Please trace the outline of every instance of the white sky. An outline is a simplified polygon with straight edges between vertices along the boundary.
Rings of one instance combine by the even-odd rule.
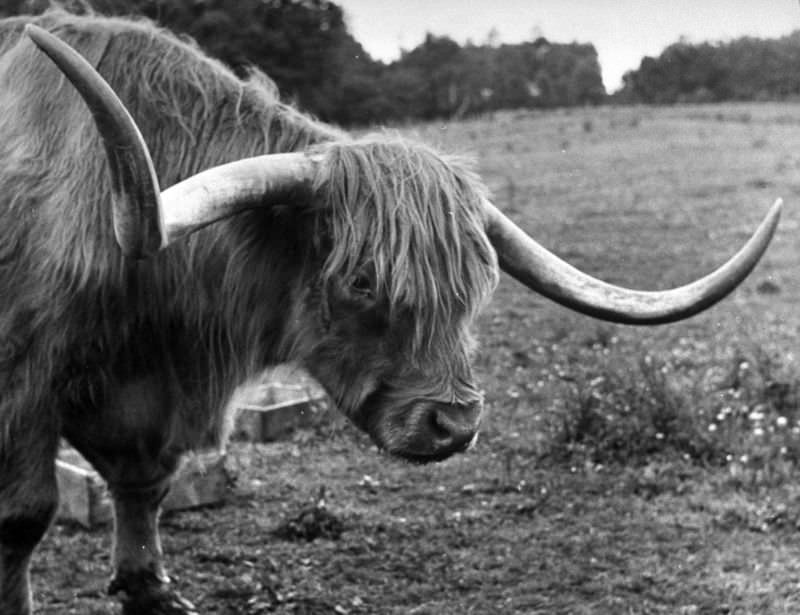
[[[638,66],[643,55],[657,56],[663,48],[684,36],[691,42],[722,41],[745,35],[772,38],[785,35],[800,27],[800,0],[334,0],[344,9],[349,30],[373,58],[389,61],[399,58],[401,49],[411,50],[423,40],[426,32],[448,36],[463,45],[468,39],[478,44],[486,41],[490,29],[496,29],[500,42],[513,43],[529,40],[541,35],[554,42],[592,42],[597,50],[607,91],[612,92],[620,86],[623,73]]]

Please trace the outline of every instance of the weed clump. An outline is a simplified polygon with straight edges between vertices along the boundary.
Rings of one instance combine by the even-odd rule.
[[[757,346],[746,350],[736,349],[723,365],[682,363],[680,347],[672,355],[658,356],[645,352],[623,356],[616,352],[596,352],[593,361],[575,361],[576,367],[563,375],[562,403],[552,415],[550,456],[572,462],[581,459],[603,464],[643,465],[655,458],[675,458],[706,466],[728,467],[731,475],[744,483],[780,482],[793,474],[800,461],[800,378],[788,372],[777,359]]]
[[[690,398],[673,376],[668,365],[648,354],[615,366],[608,361],[601,370],[578,374],[567,387],[562,415],[555,431],[553,445],[567,456],[580,455],[602,464],[617,463],[640,464],[657,454],[678,454],[703,463],[713,463],[724,457],[725,452],[717,448],[710,434],[698,428]]]
[[[272,533],[276,537],[290,541],[303,541],[310,542],[319,538],[335,540],[339,538],[344,530],[344,523],[327,508],[324,486],[322,487],[316,499],[292,518],[284,520]]]

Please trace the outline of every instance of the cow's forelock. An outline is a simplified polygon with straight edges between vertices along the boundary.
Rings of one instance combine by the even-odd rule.
[[[427,361],[455,334],[460,322],[471,319],[491,293],[498,281],[496,256],[485,234],[481,201],[485,194],[482,184],[462,161],[442,157],[426,146],[384,134],[376,134],[351,142],[336,142],[320,146],[322,160],[315,184],[315,194],[322,210],[316,232],[330,236],[330,248],[322,272],[324,287],[331,281],[352,280],[368,270],[377,297],[386,302],[390,320],[395,321],[403,314],[411,313],[409,336],[412,342],[411,362]]]

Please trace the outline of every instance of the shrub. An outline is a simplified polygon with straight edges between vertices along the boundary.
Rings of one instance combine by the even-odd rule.
[[[732,477],[744,483],[780,482],[792,474],[800,461],[800,380],[759,346],[746,349],[737,349],[722,363],[700,365],[640,351],[636,353],[594,348],[592,361],[583,356],[563,378],[562,403],[553,414],[549,456],[574,463],[578,459],[601,463],[644,464],[656,457],[679,457],[697,464],[728,467]]]

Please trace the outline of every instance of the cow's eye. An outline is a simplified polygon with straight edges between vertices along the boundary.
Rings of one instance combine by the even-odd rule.
[[[368,299],[372,299],[374,295],[373,283],[370,277],[364,274],[359,274],[352,279],[350,285],[351,290],[356,296]]]

